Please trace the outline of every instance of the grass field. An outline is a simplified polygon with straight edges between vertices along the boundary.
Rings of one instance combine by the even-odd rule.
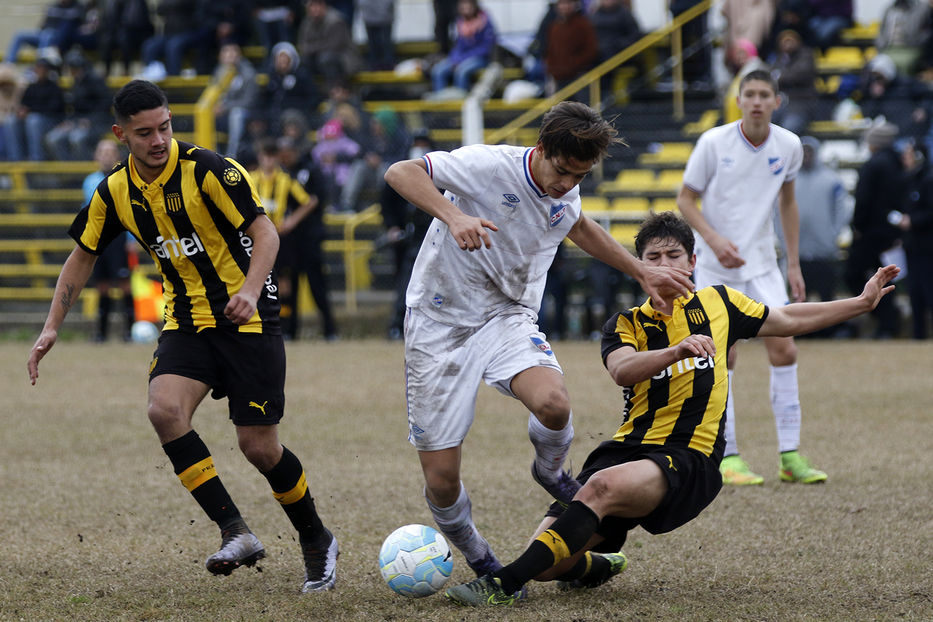
[[[63,342],[42,363],[39,385],[30,387],[24,370],[30,343],[0,342],[4,421],[0,438],[0,531],[0,620],[325,620],[329,621],[490,620],[595,622],[605,620],[933,620],[933,421],[929,405],[933,346],[906,342],[801,342],[800,372],[804,419],[803,449],[830,477],[824,486],[779,484],[775,431],[767,396],[767,363],[760,343],[743,344],[736,382],[739,444],[754,469],[767,476],[764,487],[727,490],[696,520],[671,534],[656,537],[636,529],[626,545],[631,567],[608,585],[584,594],[562,594],[548,584],[531,584],[528,599],[513,610],[492,612],[458,609],[439,596],[407,601],[384,586],[375,562],[382,539],[397,526],[410,522],[432,523],[421,494],[421,478],[414,450],[407,444],[401,344],[373,340],[289,343],[288,413],[281,427],[281,439],[303,460],[320,513],[341,542],[337,591],[300,596],[301,561],[291,528],[263,479],[238,452],[224,404],[208,400],[195,415],[195,426],[212,450],[220,475],[269,554],[257,569],[240,569],[228,578],[209,576],[202,562],[219,545],[219,534],[178,482],[145,417],[145,390],[150,347]],[[518,404],[483,386],[476,421],[465,446],[463,478],[472,496],[476,521],[502,559],[518,555],[549,500],[530,478],[531,448],[526,436],[526,414]],[[616,430],[620,395],[600,365],[597,343],[555,343],[574,404],[576,435],[571,461],[578,467],[592,447]],[[471,578],[462,557],[455,553],[454,581]]]

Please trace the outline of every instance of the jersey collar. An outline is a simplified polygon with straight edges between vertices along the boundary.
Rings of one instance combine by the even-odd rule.
[[[655,309],[651,304],[651,298],[648,298],[639,308],[642,314],[655,319],[662,319],[671,317]],[[687,296],[678,296],[673,302],[672,314],[690,302],[696,294],[692,292]]]
[[[544,191],[543,191],[538,183],[534,178],[532,171],[531,165],[533,154],[537,147],[533,147],[526,150],[523,157],[523,165],[526,181],[531,189],[536,195],[539,198],[544,198],[548,194]]]
[[[742,128],[742,122],[741,120],[736,123],[737,131],[741,139],[748,148],[756,152],[762,149],[769,139],[772,133],[770,125],[768,134],[760,144],[756,145],[747,137]]]
[[[132,154],[128,158],[130,175],[133,183],[138,187],[144,190],[153,186],[160,187],[164,185],[174,172],[178,161],[179,153],[179,148],[175,139],[172,137],[168,158],[165,166],[159,177],[150,183],[143,180],[139,175],[135,166],[135,162]]]

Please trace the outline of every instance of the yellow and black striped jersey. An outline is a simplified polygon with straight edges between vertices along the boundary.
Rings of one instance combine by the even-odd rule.
[[[603,327],[602,356],[604,364],[611,351],[628,346],[640,351],[658,350],[675,345],[691,334],[709,335],[715,343],[716,357],[684,359],[673,364],[652,377],[625,389],[626,404],[622,423],[613,438],[625,444],[651,444],[674,445],[692,448],[719,461],[724,449],[723,428],[728,386],[727,351],[736,341],[756,336],[769,313],[766,306],[733,289],[720,285],[704,288],[687,298],[675,299],[672,315],[667,317],[652,308],[649,300],[641,306],[614,315]]]
[[[272,174],[266,174],[261,170],[255,170],[250,173],[266,212],[276,226],[280,225],[286,214],[305,204],[312,199],[299,181],[295,179],[287,172],[278,167]]]
[[[247,323],[238,326],[228,320],[222,313],[231,296],[241,289],[248,271],[253,242],[245,232],[257,216],[264,213],[261,201],[246,171],[234,160],[224,158],[215,152],[173,139],[168,162],[159,177],[149,184],[138,176],[132,156],[116,166],[98,186],[90,202],[76,217],[69,232],[81,248],[93,254],[100,254],[109,242],[126,229],[146,248],[161,272],[165,299],[165,330],[182,330],[193,332],[212,327],[221,327],[244,332],[277,334],[279,330],[279,306],[277,284],[273,273],[268,276],[254,315]]]

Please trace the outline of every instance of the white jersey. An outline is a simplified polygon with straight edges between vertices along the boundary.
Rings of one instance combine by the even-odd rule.
[[[541,303],[547,273],[559,245],[581,215],[579,188],[575,187],[560,199],[551,199],[533,179],[530,165],[534,147],[471,145],[448,152],[436,151],[423,156],[429,174],[438,188],[446,189],[445,196],[467,215],[488,219],[498,227],[498,231],[489,231],[492,246],[470,252],[462,250],[449,233],[447,225],[435,217],[421,246],[407,291],[406,302],[409,307],[418,308],[436,322],[474,328],[503,313],[529,313],[535,318]]]
[[[747,262],[742,267],[731,269],[723,267],[706,242],[699,235],[696,242],[697,270],[707,272],[718,282],[747,281],[772,269],[777,265],[776,240],[773,222],[774,209],[782,186],[796,178],[802,162],[802,148],[800,140],[794,133],[771,123],[768,138],[761,145],[755,146],[746,137],[740,128],[741,120],[705,131],[699,139],[688,161],[684,174],[684,185],[702,195],[702,215],[714,230],[736,244],[739,254]]]

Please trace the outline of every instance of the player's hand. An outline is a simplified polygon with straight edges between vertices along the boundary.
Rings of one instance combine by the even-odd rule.
[[[894,289],[894,284],[888,285],[900,272],[900,268],[892,264],[879,268],[876,272],[866,284],[860,297],[870,305],[870,309],[874,309],[877,305],[882,297]]]
[[[703,358],[714,357],[716,353],[715,343],[709,335],[692,334],[673,347],[678,360],[696,357]]]
[[[656,301],[669,301],[681,296],[689,296],[695,287],[690,278],[690,272],[684,269],[666,266],[649,266],[645,265],[640,279],[642,287],[651,298]]]
[[[745,260],[740,256],[738,248],[731,240],[721,236],[718,236],[710,241],[710,245],[721,265],[726,268],[737,268],[745,265]]]
[[[224,314],[226,318],[235,324],[240,325],[245,324],[253,316],[256,310],[258,296],[250,296],[242,292],[238,292],[231,297],[224,310]]]
[[[57,331],[50,329],[44,329],[40,334],[30,352],[27,362],[27,371],[29,379],[32,385],[36,384],[38,377],[38,366],[41,359],[46,355],[56,342],[57,338]]]
[[[788,265],[787,270],[787,277],[790,288],[791,295],[795,303],[804,302],[806,299],[806,291],[804,279],[799,264],[795,265]]]
[[[448,224],[450,233],[461,250],[474,251],[482,247],[491,248],[491,239],[487,230],[498,231],[497,226],[489,220],[460,213],[453,217]]]

